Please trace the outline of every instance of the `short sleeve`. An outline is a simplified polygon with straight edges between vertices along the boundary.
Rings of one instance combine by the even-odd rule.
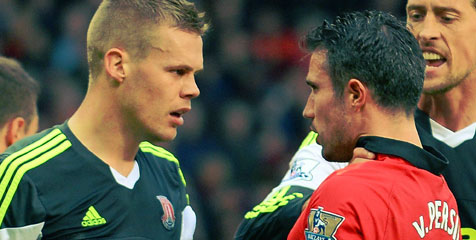
[[[2,184],[8,182],[7,188],[1,187],[0,195],[2,195],[0,212],[1,216],[0,239],[20,240],[37,239],[41,235],[41,231],[43,227],[45,218],[45,210],[43,205],[40,200],[39,194],[33,182],[26,176],[24,176],[16,182],[14,177],[9,181],[5,174],[2,177]]]

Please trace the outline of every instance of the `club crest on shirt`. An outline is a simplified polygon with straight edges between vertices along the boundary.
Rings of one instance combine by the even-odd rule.
[[[162,206],[164,214],[163,215],[161,219],[164,226],[167,230],[171,230],[173,229],[175,224],[175,220],[174,209],[172,204],[167,198],[167,197],[160,195],[161,196],[157,196],[157,198],[160,202]]]
[[[308,217],[308,222],[307,227],[305,230],[305,240],[335,240],[334,235],[341,224],[345,219],[344,217],[330,212],[324,211],[322,207],[318,207],[318,209],[311,209],[310,213]]]
[[[314,162],[316,161],[308,160],[301,160],[299,161],[295,161],[292,165],[290,171],[290,172],[287,178],[283,179],[283,181],[287,181],[299,178],[303,180],[310,181],[312,180],[313,176],[311,172],[319,163]]]

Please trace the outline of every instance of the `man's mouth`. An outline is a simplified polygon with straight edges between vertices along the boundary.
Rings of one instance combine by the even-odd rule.
[[[172,117],[173,121],[176,126],[180,126],[184,124],[184,122],[183,115],[192,109],[188,108],[182,108],[175,111],[173,111],[169,113]]]
[[[180,117],[183,115],[178,112],[173,112],[169,114],[175,117]]]
[[[426,65],[430,67],[438,67],[445,63],[446,62],[446,58],[437,53],[427,51],[423,51],[423,56],[426,62]]]
[[[171,112],[170,111],[170,115],[174,116],[172,117],[177,117],[179,118],[183,116],[183,115],[191,110],[190,108],[182,108],[175,111]]]

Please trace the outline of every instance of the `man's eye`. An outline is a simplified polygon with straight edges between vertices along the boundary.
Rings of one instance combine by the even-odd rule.
[[[180,76],[182,76],[186,74],[186,71],[182,69],[175,69],[177,70],[173,70],[173,72]]]
[[[413,12],[415,13],[410,13],[409,16],[412,21],[418,21],[422,19],[423,17],[423,15],[419,13]]]
[[[443,22],[448,23],[450,23],[454,21],[456,19],[452,16],[451,16],[445,15],[447,16],[442,16],[441,18]]]

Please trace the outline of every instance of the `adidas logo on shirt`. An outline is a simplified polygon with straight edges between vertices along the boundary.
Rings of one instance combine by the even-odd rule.
[[[84,227],[88,227],[102,225],[106,223],[106,222],[105,218],[101,217],[94,207],[92,206],[90,206],[88,210],[81,223],[82,226]]]

